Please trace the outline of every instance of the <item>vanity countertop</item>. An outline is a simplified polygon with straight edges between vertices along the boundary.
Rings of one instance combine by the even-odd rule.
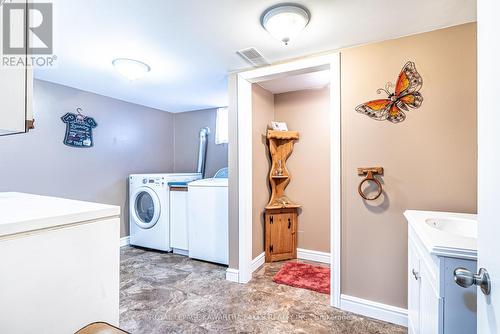
[[[13,192],[4,192],[0,194],[0,238],[10,235],[57,227],[106,218],[115,217],[120,216],[120,207],[116,206],[52,197]]]
[[[473,221],[477,222],[477,214],[471,214],[444,212],[429,211],[407,210],[403,213],[409,223],[409,228],[413,229],[423,245],[430,254],[440,256],[477,260],[477,231],[474,237],[467,237],[462,235],[441,230],[430,226],[426,220],[435,220],[439,219],[452,220]]]

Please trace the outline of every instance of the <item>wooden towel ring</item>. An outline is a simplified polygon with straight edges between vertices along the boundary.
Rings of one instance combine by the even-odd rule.
[[[379,198],[383,191],[381,182],[373,176],[375,175],[373,174],[382,174],[383,172],[383,168],[381,167],[374,167],[372,168],[358,168],[358,175],[362,175],[366,174],[366,178],[363,179],[360,183],[358,187],[358,192],[361,197],[366,200],[370,201]],[[370,182],[370,181],[375,183],[377,186],[378,191],[377,191],[376,195],[372,197],[369,197],[363,193],[362,187],[365,182]]]

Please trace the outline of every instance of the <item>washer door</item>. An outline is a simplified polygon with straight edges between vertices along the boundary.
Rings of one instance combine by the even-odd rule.
[[[160,203],[159,199],[157,195],[151,188],[145,187],[141,187],[136,190],[131,198],[131,202],[133,203],[133,209],[131,213],[133,215],[134,221],[138,226],[144,229],[148,229],[153,227],[158,221],[160,214]]]

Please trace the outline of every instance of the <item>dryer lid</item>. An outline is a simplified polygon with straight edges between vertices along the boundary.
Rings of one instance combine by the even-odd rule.
[[[214,178],[228,178],[228,167],[225,167],[220,169],[215,173]]]
[[[188,187],[228,187],[228,179],[226,178],[207,178],[209,179],[204,179],[191,182],[188,185]]]

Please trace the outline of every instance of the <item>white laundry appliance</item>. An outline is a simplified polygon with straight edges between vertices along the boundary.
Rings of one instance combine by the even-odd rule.
[[[188,213],[189,257],[192,258],[228,265],[228,181],[227,176],[223,178],[216,177],[194,181],[188,184]]]
[[[183,218],[187,215],[187,199],[180,194],[173,194],[175,188],[179,188],[179,184],[186,184],[191,181],[200,179],[204,177],[207,148],[207,139],[211,129],[205,127],[199,130],[199,145],[197,167],[197,171],[193,173],[138,174],[130,175],[129,180],[129,210],[130,244],[163,251],[172,251],[172,246],[180,251],[186,251],[187,245],[187,219]],[[174,232],[174,238],[171,237]]]
[[[168,182],[188,182],[202,178],[202,173],[176,173],[174,174],[136,174],[130,175],[129,180],[130,185],[129,189],[130,195],[129,211],[130,243],[132,245],[165,251],[171,251],[170,238],[170,198]]]

